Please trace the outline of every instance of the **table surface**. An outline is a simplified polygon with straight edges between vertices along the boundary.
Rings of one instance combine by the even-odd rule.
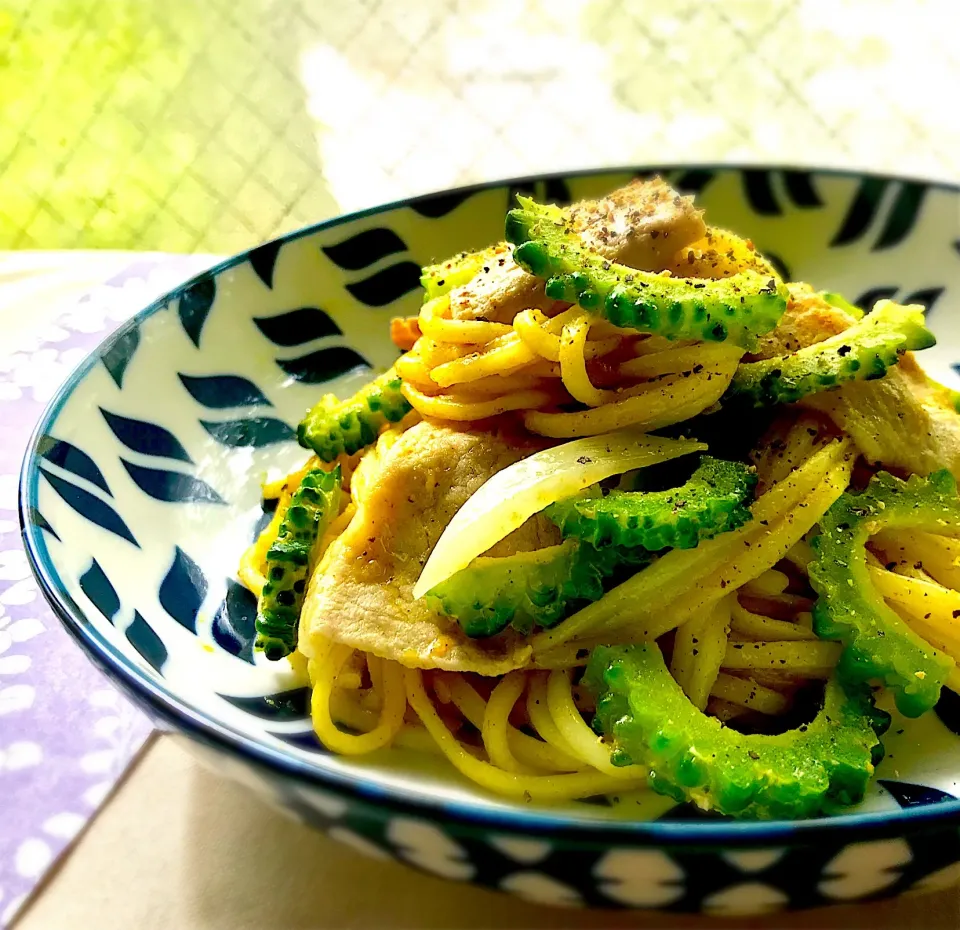
[[[44,884],[15,924],[18,930],[113,930],[171,930],[250,930],[375,927],[414,928],[665,927],[895,928],[924,926],[930,930],[960,927],[960,892],[950,891],[870,904],[761,919],[729,921],[683,916],[554,910],[533,905],[503,895],[426,876],[398,864],[370,860],[280,815],[244,789],[204,770],[172,736],[154,737],[122,785]],[[14,262],[0,254],[0,346],[7,348],[39,331],[118,264],[117,253],[22,255]]]

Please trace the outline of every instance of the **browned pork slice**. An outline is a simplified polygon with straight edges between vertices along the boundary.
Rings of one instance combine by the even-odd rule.
[[[485,640],[468,639],[454,620],[430,611],[424,600],[414,600],[411,592],[431,551],[454,514],[489,477],[539,448],[527,440],[490,432],[474,432],[424,421],[406,431],[383,455],[378,472],[368,477],[357,511],[344,533],[332,544],[310,582],[302,615],[299,646],[306,655],[313,655],[320,636],[399,662],[409,667],[434,668],[498,675],[529,664],[530,650],[523,637],[510,630]],[[495,557],[559,543],[558,530],[543,518],[533,518],[488,552]]]
[[[641,270],[661,271],[677,251],[704,236],[706,230],[701,211],[694,207],[692,198],[680,196],[659,177],[649,180],[637,180],[599,200],[584,201],[567,208],[574,228],[581,236],[585,244],[608,258]],[[544,283],[518,266],[509,250],[489,264],[470,282],[450,292],[451,312],[454,319],[475,320],[510,323],[519,311],[532,307],[547,311],[555,303],[544,294]]]
[[[926,475],[941,468],[948,468],[955,476],[960,477],[960,417],[954,407],[951,392],[927,376],[909,351],[881,380],[850,382],[836,390],[813,395],[804,400],[804,404],[829,416],[835,425],[851,436],[866,460],[903,472]]]
[[[844,331],[855,323],[856,319],[846,311],[832,305],[806,283],[789,283],[789,297],[787,306],[776,327],[771,331],[759,337],[756,353],[750,356],[751,359],[764,359],[787,355],[825,340]]]

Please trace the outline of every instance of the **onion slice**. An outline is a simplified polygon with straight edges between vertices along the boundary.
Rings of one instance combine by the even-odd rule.
[[[686,439],[676,440],[649,436],[635,429],[627,429],[596,436],[583,438],[544,450],[519,461],[495,474],[476,491],[457,512],[440,537],[413,590],[413,598],[419,598],[460,570],[523,524],[527,519],[556,501],[572,496],[589,486],[617,474],[663,462],[707,448],[706,444]]]

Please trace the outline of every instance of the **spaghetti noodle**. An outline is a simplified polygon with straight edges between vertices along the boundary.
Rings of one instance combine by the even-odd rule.
[[[333,752],[357,755],[399,744],[440,753],[463,775],[488,790],[517,800],[549,803],[640,788],[648,782],[645,765],[618,765],[610,745],[590,727],[596,697],[579,687],[580,671],[598,645],[660,643],[673,677],[695,709],[743,727],[794,712],[806,685],[832,677],[844,645],[818,638],[811,610],[816,598],[808,577],[820,520],[853,483],[857,450],[851,439],[820,415],[782,406],[774,411],[763,439],[743,446],[740,461],[752,461],[760,481],[748,523],[682,549],[650,552],[606,586],[549,629],[509,631],[525,643],[521,666],[490,679],[465,669],[441,672],[412,651],[395,655],[388,640],[373,651],[301,629],[301,648],[309,637],[309,660],[297,654],[312,687],[311,714],[318,739]],[[524,430],[548,446],[579,437],[603,437],[615,431],[688,430],[693,436],[725,400],[745,352],[729,342],[674,342],[638,329],[618,327],[598,315],[586,282],[578,304],[550,302],[534,278],[511,316],[498,304],[495,321],[457,309],[466,301],[434,274],[431,295],[417,315],[394,323],[393,338],[406,351],[396,364],[400,392],[414,411],[401,423],[384,427],[375,445],[321,467],[342,467],[343,504],[312,553],[313,576],[321,577],[339,553],[339,542],[369,515],[395,457],[392,450],[416,421],[476,431]],[[874,588],[919,636],[960,661],[960,541],[928,532],[890,528],[871,540],[868,573]],[[683,242],[657,270],[711,281],[750,271],[776,276],[752,245],[725,231],[707,230],[699,240]],[[243,555],[237,574],[258,597],[265,584],[266,556],[300,480],[320,463],[314,456],[300,470],[264,486],[264,497],[277,502],[271,522]],[[383,534],[369,537],[368,570],[376,577],[376,554],[398,544],[389,534],[389,515],[376,512]],[[457,643],[455,621],[436,618],[435,657]],[[469,274],[490,272],[490,266],[467,255],[457,258],[471,300]],[[534,515],[540,547],[557,544],[557,531]],[[444,488],[442,471],[430,473],[426,498]],[[625,468],[619,487],[643,485],[634,468]],[[603,495],[605,486],[595,483],[586,494]],[[946,684],[960,687],[960,674],[952,673]],[[402,587],[392,575],[377,583]],[[508,526],[521,534],[524,516]],[[510,249],[499,246],[502,267]],[[507,534],[490,552],[515,537]],[[485,546],[499,535],[484,533]]]

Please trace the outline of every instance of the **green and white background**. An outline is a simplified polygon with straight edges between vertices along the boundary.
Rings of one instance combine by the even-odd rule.
[[[202,0],[0,0],[0,249],[107,248],[228,253],[326,216],[410,194],[499,176],[609,164],[725,160],[784,161],[872,168],[953,179],[960,177],[960,45],[960,8],[951,0],[671,0]]]

